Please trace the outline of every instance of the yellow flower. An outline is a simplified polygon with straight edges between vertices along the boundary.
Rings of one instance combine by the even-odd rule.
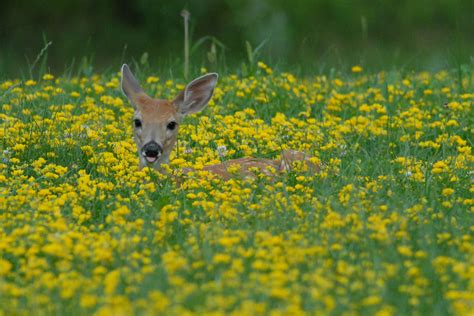
[[[213,263],[218,264],[224,263],[225,264],[230,262],[231,261],[231,257],[227,254],[217,253],[219,254],[214,255],[213,259]]]
[[[379,304],[382,300],[379,296],[374,295],[372,296],[367,297],[362,300],[362,305],[374,305]]]
[[[149,76],[146,80],[147,83],[150,84],[155,83],[159,81],[159,77],[151,76]]]
[[[453,119],[449,120],[446,124],[446,125],[451,127],[452,126],[459,126],[459,124],[456,120]]]
[[[82,296],[80,300],[80,306],[82,307],[89,308],[95,306],[97,303],[97,297],[93,295],[90,295],[86,294]]]
[[[444,188],[442,191],[442,195],[445,196],[450,196],[456,191],[450,188]]]
[[[262,61],[258,61],[260,62],[257,62],[257,66],[261,69],[265,71],[268,75],[271,75],[273,72],[273,70],[263,62]]]
[[[1,315],[3,309],[11,314],[46,314],[74,307],[78,314],[236,314],[303,314],[315,306],[321,314],[337,313],[348,306],[361,314],[394,315],[423,306],[429,314],[433,297],[444,296],[447,310],[468,315],[470,294],[466,287],[472,275],[467,254],[472,247],[472,225],[462,217],[474,211],[473,186],[469,180],[473,160],[469,121],[474,93],[460,93],[451,71],[411,73],[389,77],[385,72],[367,74],[359,65],[351,69],[358,75],[341,77],[321,75],[303,77],[290,73],[279,73],[260,61],[253,75],[224,75],[215,89],[210,108],[183,120],[169,162],[158,169],[140,167],[133,135],[144,136],[133,127],[134,109],[120,92],[120,76],[98,75],[57,79],[47,74],[36,84],[16,80],[0,81],[2,149],[0,163],[0,268]],[[184,80],[162,80],[152,75],[145,80],[144,91],[170,100],[185,86]],[[276,161],[267,171],[226,163],[229,159],[247,157]],[[319,171],[297,161],[291,163],[291,170],[282,171],[283,149],[299,150]],[[221,162],[229,177],[225,180],[205,169]],[[382,295],[393,278],[400,279],[391,298]],[[433,237],[432,250],[420,249],[416,241]],[[441,283],[441,294],[430,288],[432,272]],[[432,191],[424,189],[427,182],[440,196],[432,199]],[[439,94],[451,101],[440,107]],[[391,304],[401,299],[407,306]],[[430,259],[431,252],[444,254]],[[470,86],[464,77],[463,86]]]
[[[400,254],[404,256],[412,256],[413,253],[412,252],[411,248],[408,246],[398,246],[397,249]]]
[[[356,66],[352,66],[351,71],[354,73],[360,73],[364,70],[363,69],[360,65],[354,65]]]
[[[55,77],[51,74],[47,74],[43,75],[42,79],[45,80],[53,80],[54,78]]]
[[[442,202],[442,204],[444,207],[450,209],[448,208],[452,208],[452,206],[453,206],[451,202],[447,201],[443,201],[445,202]]]
[[[432,170],[433,174],[437,174],[449,171],[449,166],[445,163],[447,162],[442,161],[438,161],[434,163],[433,166]]]
[[[113,270],[106,275],[104,279],[104,290],[106,294],[110,295],[114,293],[120,281],[120,271],[116,270]]]
[[[25,150],[26,146],[26,145],[19,143],[17,144],[15,144],[12,149],[15,151],[16,151],[20,152]]]
[[[6,275],[10,272],[12,268],[12,264],[8,261],[0,258],[0,276],[2,276]]]

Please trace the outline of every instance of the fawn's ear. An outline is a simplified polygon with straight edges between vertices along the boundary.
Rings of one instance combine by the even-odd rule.
[[[131,71],[128,65],[124,64],[121,69],[122,78],[121,79],[121,88],[123,93],[129,100],[134,109],[137,109],[140,98],[146,97],[146,95],[140,86],[137,80]]]
[[[202,110],[207,105],[213,94],[214,89],[217,83],[218,77],[218,73],[211,73],[200,77],[196,79],[189,83],[186,87],[173,101],[174,104],[177,108],[179,113],[185,115],[198,112]]]

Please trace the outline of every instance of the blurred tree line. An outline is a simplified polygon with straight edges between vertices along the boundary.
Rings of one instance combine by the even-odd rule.
[[[47,49],[48,65],[59,72],[84,57],[93,57],[94,64],[103,67],[116,67],[115,63],[133,58],[146,63],[156,64],[165,60],[170,62],[182,58],[183,40],[183,20],[179,13],[185,8],[191,13],[191,54],[194,64],[231,63],[245,58],[259,46],[260,57],[275,63],[287,65],[316,64],[320,62],[331,63],[340,60],[371,62],[374,54],[388,55],[388,63],[391,57],[411,58],[425,63],[429,61],[434,65],[443,64],[448,57],[467,63],[473,55],[474,39],[474,0],[321,0],[199,0],[181,1],[139,0],[3,0],[0,12],[0,71],[15,73],[19,64],[33,63],[37,55],[49,40],[53,44]]]

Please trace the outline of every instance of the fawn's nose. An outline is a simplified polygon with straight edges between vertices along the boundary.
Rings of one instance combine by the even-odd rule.
[[[153,141],[151,141],[143,146],[142,151],[142,152],[146,157],[155,158],[159,157],[162,154],[163,150],[161,146],[157,143]]]

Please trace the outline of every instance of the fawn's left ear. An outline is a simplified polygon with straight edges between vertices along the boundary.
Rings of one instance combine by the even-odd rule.
[[[173,101],[178,110],[181,114],[185,115],[198,112],[205,108],[211,98],[218,79],[218,73],[210,73],[196,79],[189,83],[186,87]]]
[[[128,66],[127,64],[124,64],[121,69],[122,78],[121,79],[121,85],[122,91],[129,100],[131,104],[136,111],[140,98],[148,97],[147,96],[140,86],[140,85]]]

